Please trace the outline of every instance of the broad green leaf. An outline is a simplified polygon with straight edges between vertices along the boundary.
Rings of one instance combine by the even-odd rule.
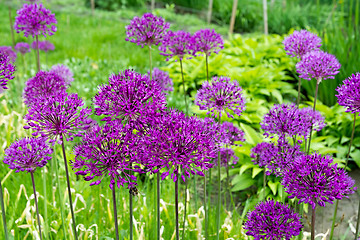
[[[244,175],[238,175],[238,177],[236,177],[236,183],[231,190],[233,192],[240,191],[245,189],[251,186],[256,182],[255,180],[251,178],[252,177],[246,174],[242,174]]]
[[[262,141],[262,137],[261,139],[260,134],[251,127],[242,123],[240,123],[241,130],[242,128],[245,134],[245,137],[246,141],[253,145]]]
[[[252,178],[255,178],[260,172],[264,170],[263,168],[255,167],[252,169]]]
[[[274,196],[275,194],[276,196],[277,190],[277,188],[279,184],[279,182],[275,182],[275,183],[271,181],[268,181],[268,184],[267,184],[270,188]]]

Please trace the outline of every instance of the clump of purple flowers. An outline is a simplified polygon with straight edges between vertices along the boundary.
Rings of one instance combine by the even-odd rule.
[[[216,33],[214,29],[201,29],[193,34],[192,39],[193,46],[192,44],[192,46],[194,53],[200,52],[205,53],[206,57],[207,56],[211,55],[212,52],[217,54],[223,47],[224,43],[222,38],[220,34]]]
[[[53,44],[51,42],[47,41],[40,41],[38,42],[39,50],[45,51],[43,52],[53,51],[55,48]],[[36,50],[37,48],[37,43],[35,40],[33,43],[32,41],[31,48],[32,48]]]
[[[15,19],[14,28],[17,32],[24,32],[24,36],[26,37],[30,36],[34,37],[43,34],[45,38],[47,34],[48,35],[53,35],[57,30],[55,24],[58,24],[54,14],[52,14],[50,10],[46,9],[42,4],[33,3],[35,4],[24,4],[22,8],[17,11],[17,15]]]
[[[0,90],[3,89],[7,89],[7,85],[6,87],[8,81],[13,79],[14,77],[13,75],[15,71],[15,66],[10,62],[10,58],[5,54],[1,52],[0,53]]]
[[[182,112],[175,110],[171,110],[168,112],[164,111],[150,123],[145,134],[142,138],[142,149],[143,153],[139,154],[144,158],[143,163],[149,171],[155,173],[162,169],[166,169],[161,175],[162,180],[171,174],[172,181],[177,181],[179,175],[185,182],[185,177],[190,177],[190,174],[204,176],[203,171],[213,167],[212,160],[216,155],[218,149],[215,140],[216,128],[210,128],[207,122],[194,116],[188,117]]]
[[[180,60],[180,61],[183,60],[184,56],[188,54],[192,54],[193,42],[191,34],[187,32],[181,30],[179,31],[174,32],[172,31],[168,31],[167,33],[164,37],[162,41],[162,45],[159,46],[160,54],[169,57],[165,60],[168,60],[173,57],[177,56]]]
[[[323,156],[317,153],[310,155],[304,155],[296,158],[291,167],[286,170],[283,174],[283,178],[282,183],[285,187],[285,191],[290,194],[289,198],[293,198],[295,197],[299,199],[299,203],[304,202],[310,204],[314,210],[316,205],[325,206],[325,202],[333,203],[336,198],[340,200],[348,195],[353,193],[356,189],[354,180],[349,177],[344,169],[337,168],[337,164],[333,164],[333,159],[329,156]]]
[[[251,150],[251,157],[253,162],[261,167],[266,167],[266,174],[269,175],[273,173],[277,176],[281,176],[285,169],[289,167],[297,157],[302,156],[304,153],[300,150],[300,146],[296,145],[292,146],[288,142],[281,138],[280,138],[277,145],[273,143],[263,142],[258,144],[253,148]]]
[[[13,64],[16,60],[17,56],[16,52],[14,52],[11,46],[0,46],[0,53],[2,53],[8,56],[11,62],[12,60]]]
[[[91,109],[82,107],[84,104],[82,99],[76,94],[58,93],[58,94],[44,98],[38,101],[33,102],[24,118],[27,122],[28,125],[24,126],[25,129],[34,129],[33,136],[37,136],[46,137],[51,142],[55,142],[58,138],[62,141],[65,136],[68,141],[73,139],[73,137],[82,135],[92,122],[92,120],[88,118],[91,113]]]
[[[236,142],[243,142],[245,141],[244,134],[245,136],[244,132],[237,127],[231,122],[226,122],[226,121],[222,123],[220,127],[220,143],[221,145],[236,146],[240,146],[242,145]]]
[[[157,68],[154,68],[152,72],[152,81],[153,81],[157,82],[160,87],[162,88],[162,92],[164,93],[169,92],[174,90],[173,86],[173,82],[171,78],[169,77],[169,73],[168,73]],[[149,71],[148,74],[150,74]]]
[[[195,97],[195,104],[199,106],[200,110],[208,110],[207,114],[215,115],[216,113],[220,114],[224,111],[227,115],[229,117],[233,118],[233,114],[235,114],[239,116],[245,109],[245,97],[243,96],[242,89],[239,85],[237,81],[231,81],[231,78],[220,76],[222,77],[213,77],[211,82],[206,81],[202,84],[202,88],[198,90],[198,91]],[[225,110],[230,110],[234,112],[232,114]]]
[[[98,185],[106,176],[110,177],[110,188],[123,186],[127,183],[129,188],[136,184],[136,177],[130,172],[140,172],[139,166],[131,166],[134,161],[137,146],[136,137],[132,132],[133,131],[120,123],[113,121],[101,127],[97,124],[90,128],[82,138],[81,143],[75,146],[74,151],[75,155],[75,159],[72,164],[73,168],[78,170],[75,174],[84,176],[85,181],[92,181],[90,185]]]
[[[146,13],[140,18],[136,16],[132,19],[129,25],[126,26],[126,34],[127,36],[125,40],[131,42],[136,43],[142,47],[145,45],[151,46],[153,45],[157,45],[160,43],[170,26],[170,24],[165,22],[165,20],[161,17],[154,16],[152,13]]]
[[[6,164],[8,164],[10,169],[14,169],[17,172],[21,171],[34,172],[37,167],[44,167],[51,158],[51,155],[53,151],[48,145],[44,139],[40,138],[23,138],[13,143],[7,148],[5,150],[5,156],[3,162]]]
[[[346,112],[356,113],[360,112],[360,73],[356,73],[351,76],[343,81],[343,85],[340,86],[336,89],[338,93],[336,96],[338,99],[338,104],[346,108]]]
[[[74,80],[72,71],[66,66],[62,64],[57,64],[52,66],[49,72],[52,72],[56,74],[65,80],[65,85],[70,85]]]
[[[52,72],[39,71],[34,77],[29,79],[26,83],[23,94],[24,103],[28,106],[39,103],[40,99],[50,97],[59,94],[64,94],[67,88],[67,86],[64,79],[57,74]]]
[[[25,54],[29,52],[30,52],[30,47],[28,43],[22,42],[20,42],[15,45],[15,50],[16,50],[22,54],[24,55]]]
[[[239,158],[235,155],[235,154],[234,150],[230,148],[220,148],[220,162],[222,167],[227,167],[231,164],[235,165],[235,163],[236,165]],[[217,166],[218,162],[219,161],[214,161],[214,165]]]
[[[95,115],[106,115],[103,121],[110,121],[115,118],[123,119],[129,121],[141,120],[141,116],[143,117],[144,111],[151,112],[155,112],[165,108],[166,100],[161,88],[155,81],[151,81],[147,75],[143,75],[131,70],[126,70],[118,74],[114,74],[109,77],[109,83],[99,86],[99,90],[93,99],[94,105],[96,106],[95,111]]]
[[[288,104],[274,105],[274,107],[270,109],[269,113],[265,114],[264,119],[260,124],[262,129],[266,132],[264,134],[267,138],[271,134],[275,134],[282,138],[287,137],[291,137],[302,136],[306,139],[310,133],[311,125],[313,125],[313,130],[319,131],[325,126],[324,119],[318,111],[314,111],[310,108],[304,108],[299,110],[294,103]]]
[[[304,55],[314,50],[318,50],[321,46],[321,38],[317,36],[317,35],[306,30],[303,30],[299,31],[295,31],[289,36],[284,39],[283,44],[284,44],[286,53],[292,57],[297,57],[301,59]]]
[[[248,230],[246,234],[250,236],[253,236],[255,240],[280,240],[284,239],[289,240],[294,236],[299,235],[301,230],[303,227],[300,216],[295,212],[287,205],[271,200],[267,201],[258,203],[254,210],[248,213],[247,217],[248,219],[245,224],[244,229]]]
[[[312,51],[304,55],[301,61],[296,64],[296,68],[298,73],[300,74],[300,78],[305,79],[310,81],[312,78],[316,79],[319,84],[323,80],[330,79],[334,79],[336,74],[338,74],[341,66],[339,62],[334,55],[318,50],[316,51]]]

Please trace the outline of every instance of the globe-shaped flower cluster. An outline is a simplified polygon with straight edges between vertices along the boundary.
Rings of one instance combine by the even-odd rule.
[[[318,50],[321,46],[321,38],[317,36],[317,35],[306,30],[303,30],[299,31],[295,31],[289,36],[284,39],[283,44],[284,44],[286,53],[292,57],[297,57],[301,59],[304,55],[314,50]]]
[[[216,33],[214,29],[201,29],[193,34],[192,39],[192,48],[195,54],[199,52],[205,53],[206,57],[207,56],[211,55],[212,52],[217,54],[223,47],[224,43],[221,35],[217,33]]]
[[[3,89],[7,89],[8,87],[6,86],[8,81],[13,79],[14,77],[15,67],[11,62],[9,57],[5,54],[1,52],[0,53],[0,90]]]
[[[29,52],[30,52],[30,47],[28,43],[22,42],[20,42],[16,44],[14,48],[16,48],[14,49],[24,55],[25,54]]]
[[[338,93],[336,96],[338,99],[338,104],[346,108],[346,112],[356,113],[360,113],[360,73],[356,73],[351,76],[343,81],[343,84],[336,89]]]

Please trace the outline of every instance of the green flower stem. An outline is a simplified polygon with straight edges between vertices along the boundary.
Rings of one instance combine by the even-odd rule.
[[[43,182],[44,200],[44,234],[47,239],[48,235],[48,225],[47,227],[48,221],[47,203],[47,192],[46,185],[47,181],[46,174],[46,166],[44,166],[43,169],[42,174]]]
[[[203,193],[204,201],[204,212],[205,228],[205,240],[208,240],[208,234],[207,236],[208,228],[208,221],[207,223],[208,217],[207,209],[206,198],[206,172],[204,175],[204,195]]]
[[[65,220],[64,207],[61,195],[61,188],[59,178],[58,168],[57,163],[57,159],[54,159],[55,175],[56,180],[58,185],[58,191],[59,199],[60,209],[62,224],[62,226],[64,234],[64,238],[67,239],[66,222]]]
[[[12,7],[8,6],[9,14],[9,22],[11,31],[11,35],[12,43],[13,47],[15,47],[15,40],[14,33],[14,29],[12,21],[11,8]]]
[[[177,240],[181,239],[179,237],[179,222],[178,205],[178,172],[176,173],[175,190],[175,207],[176,223],[176,240]],[[177,170],[179,169],[177,166]]]
[[[208,56],[206,53],[206,67],[207,81],[209,81],[209,74],[208,61]]]
[[[33,187],[34,197],[36,209],[37,214],[37,218],[39,230],[39,235],[41,240],[42,240],[41,224],[40,221],[38,206],[37,196],[36,191],[34,177],[33,172],[31,172],[32,185]]]
[[[209,218],[211,209],[210,204],[212,188],[211,171],[211,167],[209,170],[209,186],[208,191],[207,204],[204,200],[204,204],[207,205],[207,214],[206,219],[205,234],[205,238],[206,240],[210,237],[208,235],[209,227]]]
[[[72,198],[70,184],[69,174],[68,169],[66,157],[64,142],[65,140],[63,136],[61,138],[62,146],[62,150],[64,161],[65,169],[66,173],[67,185],[68,193],[69,197],[70,207],[72,219],[72,223],[73,227],[74,235],[75,240],[79,240],[78,239],[76,228],[75,216],[74,214]]]
[[[355,236],[355,240],[357,240],[359,236],[359,232],[360,218],[360,202],[359,200],[358,214],[357,218],[356,231]]]
[[[1,179],[0,181],[0,196],[1,208],[2,214],[3,226],[4,230],[5,240],[6,240],[10,239],[8,237],[8,232],[6,224],[6,218],[4,202],[3,196],[3,192],[1,183]]]
[[[183,224],[182,239],[185,239],[185,224],[186,220],[187,204],[187,188],[188,182],[186,178],[185,184],[185,188],[184,203],[184,215]]]
[[[301,94],[301,78],[298,78],[298,92],[297,103],[297,107],[299,107]]]
[[[151,81],[152,79],[152,60],[151,49],[151,45],[149,45],[149,60],[150,72],[150,76],[149,77]]]
[[[316,209],[316,205],[314,209],[312,207],[312,213],[311,228],[311,240],[315,240],[315,225]]]
[[[302,203],[298,204],[299,206],[299,214],[302,219],[303,219],[304,208],[304,204]],[[297,239],[300,240],[302,240],[303,236],[303,229],[301,229],[300,234],[299,234]]]
[[[160,240],[160,218],[161,220],[160,215],[160,172],[158,172],[157,175],[157,239]]]
[[[266,186],[266,165],[264,168],[263,184],[263,200],[265,200],[266,196],[266,190],[265,192]]]
[[[129,191],[129,206],[130,212],[129,216],[130,224],[130,240],[133,240],[133,195],[132,191]],[[131,171],[132,167],[132,163],[130,163],[129,169],[130,167],[129,174],[130,176],[132,173]],[[117,223],[116,224],[117,226]]]
[[[116,202],[116,197],[115,190],[116,188],[115,183],[112,188],[113,205],[114,216],[115,228],[116,236],[116,240],[119,240],[118,225],[117,211]],[[132,209],[132,206],[130,206],[130,209]],[[131,233],[131,228],[130,231]],[[130,195],[131,197],[131,194]]]
[[[188,107],[186,94],[185,83],[184,79],[183,68],[182,59],[179,60],[180,64],[181,72],[183,87],[184,95],[184,99],[186,110],[186,114],[188,117]]]
[[[38,35],[36,35],[36,49],[37,47],[36,52],[36,58],[37,62],[36,60],[37,68],[37,72],[41,71],[40,70],[40,59],[39,50],[39,46]]]
[[[315,111],[316,103],[318,92],[319,85],[321,81],[321,79],[319,79],[318,81],[317,79],[316,89],[314,99],[313,111]],[[310,152],[310,148],[312,135],[313,127],[313,122],[311,125],[310,131],[309,142],[307,150],[307,154],[311,153]]]
[[[218,153],[218,188],[218,192],[217,197],[218,195],[217,202],[217,207],[216,214],[217,212],[216,223],[216,239],[219,240],[220,234],[219,234],[221,218],[221,161],[220,150]],[[220,111],[218,116],[219,118],[219,125],[221,125],[221,114]]]
[[[197,175],[193,175],[193,183],[194,197],[195,209],[196,213],[198,211],[198,207],[197,203],[198,199],[196,185],[197,187]]]
[[[351,148],[354,136],[356,120],[356,114],[355,112],[354,116],[352,132],[347,155],[344,169],[346,170],[346,168],[348,164]],[[333,238],[334,231],[335,227],[336,218],[337,216],[337,212],[339,200],[336,200],[334,213],[333,218],[331,230],[330,235],[330,240],[334,239]]]

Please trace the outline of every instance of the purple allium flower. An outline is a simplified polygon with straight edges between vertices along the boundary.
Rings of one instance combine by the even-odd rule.
[[[57,30],[55,24],[58,24],[54,14],[52,14],[50,10],[46,9],[42,4],[33,3],[35,4],[24,4],[22,8],[17,11],[17,15],[15,19],[14,28],[17,32],[17,33],[24,32],[24,36],[27,37],[30,35],[33,37],[43,34],[45,38],[47,34],[52,36]]]
[[[24,126],[25,130],[30,128],[34,130],[33,136],[39,136],[48,138],[50,142],[55,142],[58,138],[62,141],[64,136],[69,141],[73,140],[73,136],[82,136],[83,132],[87,129],[92,121],[88,118],[91,113],[91,109],[87,108],[83,108],[83,100],[76,94],[59,93],[55,95],[43,98],[39,101],[33,102],[24,118],[27,122],[28,125]]]
[[[28,43],[24,42],[20,42],[15,45],[15,50],[16,50],[22,54],[24,55],[25,54],[29,52],[30,52],[30,47]]]
[[[251,156],[253,162],[261,167],[266,167],[266,174],[269,175],[273,173],[277,176],[281,176],[284,170],[291,166],[294,160],[298,157],[304,154],[300,149],[300,145],[295,145],[293,146],[283,139],[280,138],[277,145],[273,143],[263,142],[256,145],[251,151]]]
[[[193,45],[192,40],[193,42],[192,37],[190,33],[183,31],[179,30],[181,31],[172,32],[174,31],[168,31],[166,35],[164,36],[162,41],[162,45],[159,46],[160,54],[169,58],[165,59],[168,61],[171,57],[178,56],[179,59],[182,60],[186,54],[192,54],[191,50]]]
[[[33,172],[35,171],[37,167],[44,167],[51,158],[51,155],[53,151],[48,145],[44,139],[40,138],[23,138],[11,144],[5,151],[4,163],[9,165],[9,168],[16,170],[16,172],[22,171]]]
[[[56,64],[58,65],[53,65],[50,70],[50,72],[52,72],[56,74],[62,78],[64,79],[66,85],[70,85],[74,80],[72,71],[66,66],[61,64]]]
[[[146,45],[150,46],[159,44],[166,33],[168,28],[169,30],[170,24],[165,22],[165,20],[161,17],[154,16],[152,13],[146,13],[140,18],[136,16],[132,19],[129,25],[126,26],[126,34],[127,36],[125,40],[131,42],[136,43],[142,47]]]
[[[194,51],[194,53],[199,52],[203,52],[207,56],[211,55],[212,51],[213,52],[217,54],[220,50],[224,48],[223,46],[224,44],[222,37],[220,34],[216,33],[214,29],[201,29],[193,34],[192,39],[193,37],[192,44],[193,42],[192,48]]]
[[[213,158],[215,158],[218,148],[216,145],[216,128],[211,128],[207,122],[194,116],[188,117],[182,112],[175,110],[171,110],[168,112],[164,111],[155,119],[149,125],[146,132],[142,138],[141,144],[143,153],[139,154],[143,157],[143,163],[149,171],[155,173],[163,168],[167,169],[161,175],[162,179],[166,178],[171,173],[172,180],[177,182],[177,175],[181,177],[185,182],[185,176],[190,177],[190,174],[204,176],[203,171],[213,167]]]
[[[10,62],[10,58],[5,54],[1,52],[0,53],[0,91],[3,89],[7,89],[7,85],[6,87],[8,81],[13,79],[14,77],[13,75],[15,71],[15,66]]]
[[[314,210],[316,205],[325,206],[325,202],[333,203],[336,198],[340,200],[348,195],[353,193],[356,188],[354,186],[355,182],[349,177],[344,169],[337,168],[337,164],[333,164],[333,160],[331,156],[323,156],[317,153],[310,155],[304,155],[296,158],[291,167],[284,171],[282,183],[285,188],[285,191],[290,194],[289,198],[293,198],[295,197],[299,199],[299,203],[304,202],[310,204]]]
[[[222,77],[213,77],[211,82],[206,81],[202,84],[202,88],[198,90],[198,91],[195,97],[195,104],[199,106],[200,110],[208,110],[207,114],[212,113],[213,117],[217,113],[221,114],[223,110],[229,117],[233,118],[233,115],[224,110],[229,109],[232,110],[236,115],[240,116],[245,109],[245,98],[242,93],[242,89],[239,85],[237,81],[231,81],[231,78],[220,76]]]
[[[319,50],[315,51],[312,51],[304,55],[301,61],[296,64],[297,71],[300,75],[299,77],[310,81],[313,78],[317,80],[318,84],[323,80],[330,79],[334,79],[336,74],[338,74],[340,69],[341,65],[334,55]]]
[[[300,118],[303,123],[304,123],[304,127],[307,124],[309,126],[306,135],[307,137],[310,133],[310,129],[311,125],[313,126],[313,130],[315,131],[319,131],[323,129],[326,126],[325,119],[321,114],[320,112],[315,110],[315,112],[312,107],[307,107],[299,110],[300,112]]]
[[[235,154],[234,150],[230,148],[220,148],[220,159],[221,165],[222,167],[226,167],[230,165],[234,165],[236,164],[238,159],[239,159]],[[214,166],[216,166],[218,165],[218,161],[217,156],[214,160]]]
[[[267,201],[258,203],[254,210],[248,213],[247,217],[248,219],[245,223],[244,229],[248,230],[246,234],[250,236],[253,236],[255,240],[280,240],[284,239],[289,240],[294,236],[299,235],[301,230],[303,227],[301,220],[300,215],[293,211],[289,206],[273,200],[269,200]]]
[[[0,53],[3,53],[9,57],[10,61],[12,61],[14,63],[16,60],[17,56],[16,52],[14,52],[11,46],[0,46]]]
[[[109,77],[109,83],[99,86],[99,90],[93,99],[94,105],[96,106],[95,111],[95,115],[107,115],[102,121],[110,121],[115,118],[120,118],[129,121],[139,120],[145,109],[148,112],[155,112],[165,108],[166,100],[164,94],[161,93],[162,89],[155,81],[151,81],[147,75],[143,75],[131,70],[126,70],[118,74],[114,74]]]
[[[35,104],[41,104],[42,98],[45,98],[59,94],[64,94],[67,88],[67,86],[64,79],[52,72],[39,71],[34,77],[29,79],[26,83],[23,94],[24,103],[28,106]]]
[[[242,145],[234,142],[243,142],[245,141],[244,134],[245,136],[244,132],[237,127],[231,122],[224,122],[221,124],[220,131],[220,135],[221,133],[220,140],[221,144],[225,145],[234,146],[240,146]]]
[[[45,52],[47,52],[51,50],[52,52],[55,48],[54,46],[51,42],[47,41],[39,41],[38,46],[39,46],[39,50],[41,50]],[[37,48],[37,42],[35,41],[33,41],[31,45],[31,49],[32,48],[36,50]]]
[[[127,183],[129,188],[136,184],[136,177],[129,173],[130,171],[139,172],[140,170],[138,166],[131,166],[136,150],[137,145],[136,138],[130,128],[123,127],[121,123],[111,122],[101,127],[97,124],[90,128],[82,138],[81,143],[75,146],[74,151],[75,155],[75,159],[72,164],[73,168],[79,170],[74,174],[83,175],[86,181],[92,181],[90,185],[99,185],[106,176],[110,176],[110,188],[112,189],[114,185],[118,187],[123,186]]]
[[[357,74],[352,74],[352,76],[348,78],[343,81],[343,85],[340,86],[336,89],[338,93],[336,96],[338,100],[339,105],[343,106],[346,108],[346,112],[348,112],[355,113],[360,112],[360,73],[355,73]]]
[[[306,30],[302,30],[300,31],[295,31],[289,36],[284,39],[283,43],[285,47],[286,54],[291,56],[292,57],[299,57],[300,59],[307,53],[313,50],[318,50],[321,46],[321,38],[317,36],[317,35]]]
[[[169,77],[169,73],[161,70],[157,68],[154,68],[152,72],[152,80],[158,83],[162,89],[163,94],[164,93],[169,92],[174,90],[173,86],[173,82],[171,78]],[[147,73],[150,75],[150,72]]]

